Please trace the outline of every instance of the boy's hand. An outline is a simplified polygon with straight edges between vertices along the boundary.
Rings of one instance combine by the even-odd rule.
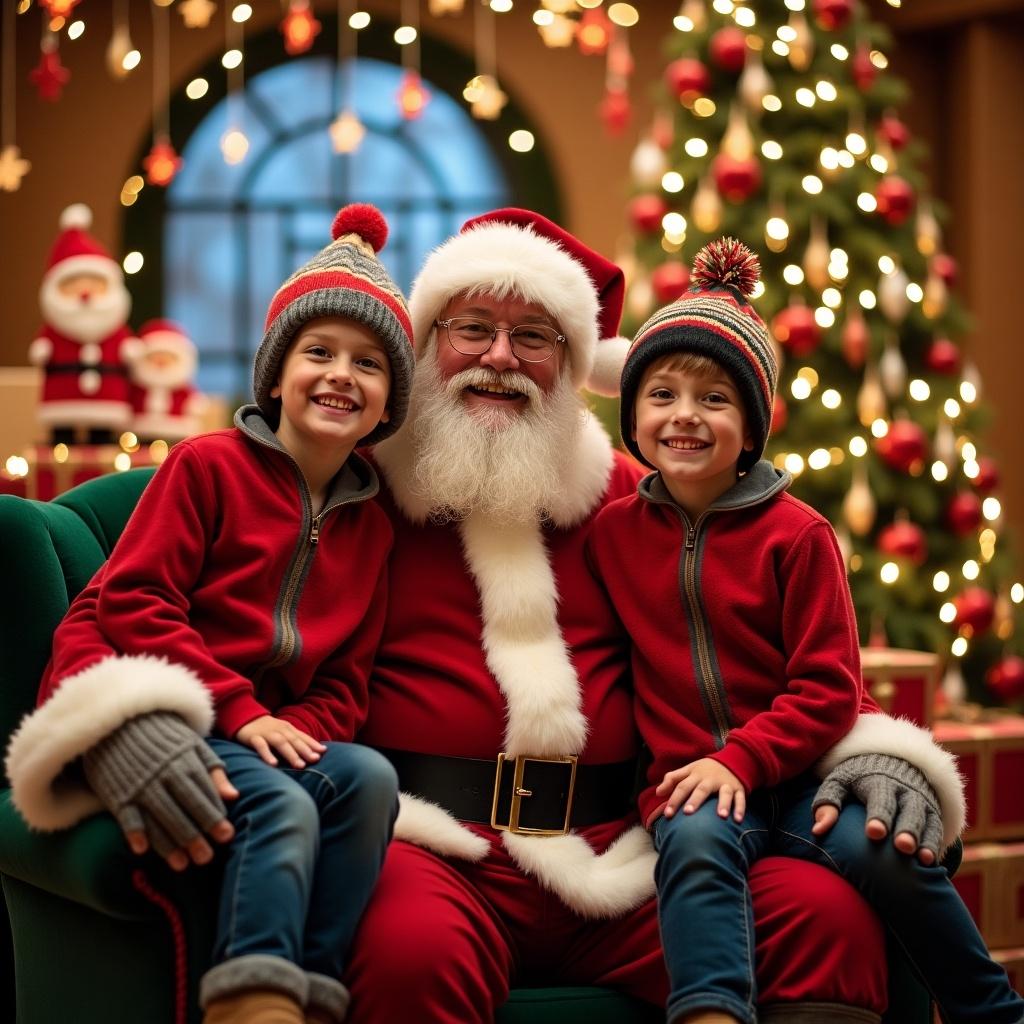
[[[745,789],[739,778],[720,762],[710,758],[703,758],[682,767],[666,773],[655,794],[663,797],[668,795],[668,801],[663,813],[667,817],[672,817],[682,804],[684,813],[690,814],[697,810],[711,794],[718,793],[718,804],[717,811],[720,817],[727,818],[732,809],[734,821],[741,822],[745,814],[746,804]]]
[[[304,768],[307,763],[315,763],[326,749],[325,745],[286,721],[266,714],[249,722],[234,735],[235,740],[254,749],[267,764],[275,766],[279,763],[274,751],[281,755],[290,766],[297,769]]]

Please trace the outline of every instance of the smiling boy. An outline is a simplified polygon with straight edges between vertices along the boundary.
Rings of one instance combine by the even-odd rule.
[[[862,687],[856,623],[839,546],[827,520],[787,493],[791,477],[762,460],[778,373],[772,339],[747,299],[760,277],[757,257],[734,239],[721,239],[697,254],[691,291],[647,320],[634,339],[622,375],[622,440],[654,473],[641,481],[637,494],[611,504],[599,514],[589,540],[590,557],[632,640],[636,720],[653,759],[639,801],[642,818],[655,836],[659,920],[670,983],[667,1020],[689,1024],[752,1024],[757,1018],[752,907],[746,876],[755,860],[772,853],[810,860],[835,870],[858,888],[906,950],[949,1022],[1020,1024],[1024,1004],[995,963],[936,856],[963,822],[962,798],[950,758],[909,722],[889,723]],[[866,785],[867,806],[850,802],[836,817],[812,770],[831,747],[858,731],[872,772],[897,780],[914,831],[890,843],[866,820],[877,799]],[[901,734],[903,760],[886,754],[883,733],[891,723]],[[939,834],[939,805],[950,828]],[[916,859],[900,853],[921,845]]]

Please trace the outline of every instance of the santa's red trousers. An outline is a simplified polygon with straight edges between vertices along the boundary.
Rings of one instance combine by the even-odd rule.
[[[479,863],[443,859],[400,840],[390,846],[383,872],[357,936],[345,979],[353,995],[348,1019],[354,1024],[413,1021],[417,1024],[492,1024],[495,1009],[508,998],[510,984],[607,985],[662,1006],[669,992],[660,947],[654,901],[618,919],[592,921],[577,916],[517,868],[500,846]],[[772,856],[756,864],[750,876],[757,932],[756,961],[761,1006],[790,1002],[834,1003],[881,1013],[886,1005],[887,978],[882,927],[858,894],[834,874],[816,865]]]

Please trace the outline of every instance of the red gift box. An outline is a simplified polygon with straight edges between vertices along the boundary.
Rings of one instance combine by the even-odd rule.
[[[965,844],[962,862],[953,879],[953,883],[978,925],[989,948],[1006,948],[1024,945],[1024,843],[986,843]]]
[[[937,654],[897,649],[872,647],[861,649],[862,677],[866,687],[885,713],[906,718],[923,727],[931,727],[935,697],[940,675],[940,663]]]
[[[983,840],[1024,840],[1024,717],[1008,714],[983,723],[937,722],[933,730],[936,740],[957,756],[960,772],[964,778],[967,807],[967,831],[964,838],[971,843]]]

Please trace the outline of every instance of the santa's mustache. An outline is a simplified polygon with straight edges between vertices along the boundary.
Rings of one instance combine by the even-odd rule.
[[[484,388],[498,386],[506,390],[519,392],[527,397],[531,409],[541,402],[543,396],[540,388],[534,381],[521,372],[509,370],[497,371],[482,367],[475,367],[459,372],[443,383],[444,391],[451,396],[456,396],[469,387]]]

